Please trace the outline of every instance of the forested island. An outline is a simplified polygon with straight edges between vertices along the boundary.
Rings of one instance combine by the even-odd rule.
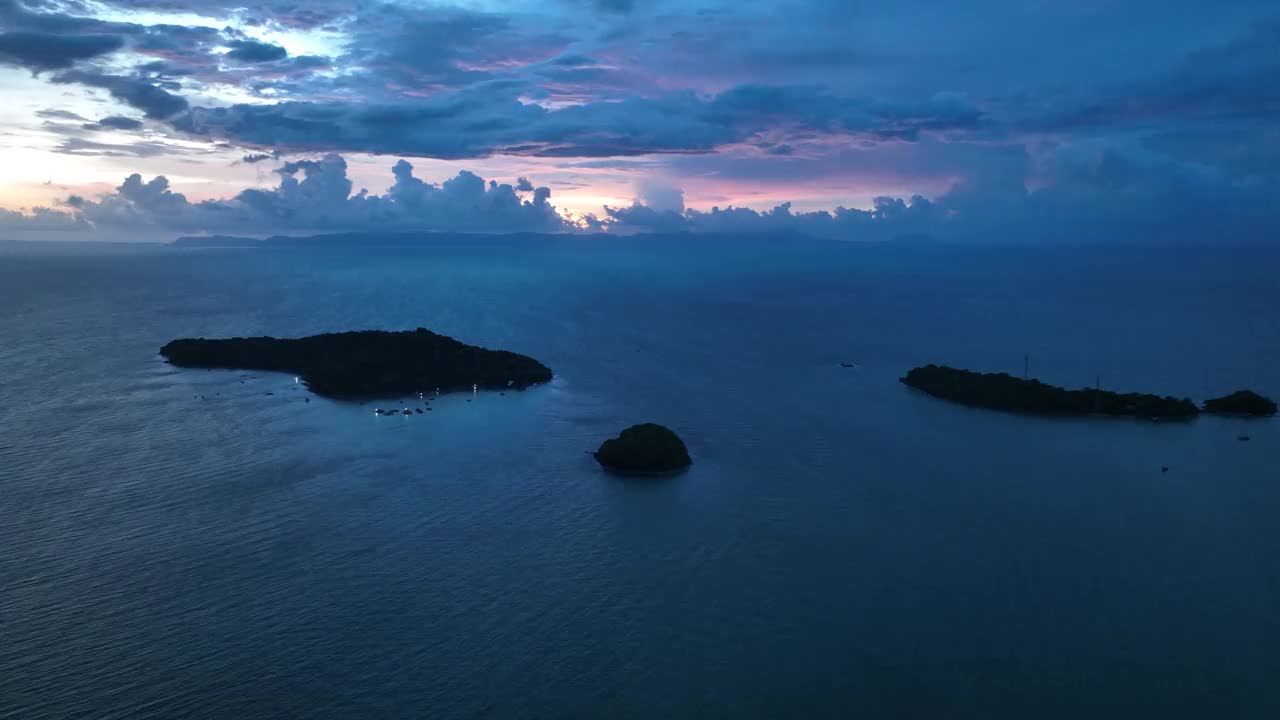
[[[902,383],[936,397],[966,405],[1020,413],[1066,416],[1097,415],[1162,419],[1189,419],[1198,416],[1202,410],[1192,399],[1141,393],[1119,393],[1095,388],[1071,390],[1046,384],[1038,380],[1018,378],[1005,373],[983,373],[932,364],[912,369],[901,379]],[[1276,414],[1275,402],[1250,391],[1240,391],[1229,396],[1206,401],[1203,411],[1218,414],[1266,416]]]
[[[1229,415],[1270,416],[1277,413],[1277,403],[1270,399],[1248,390],[1241,390],[1226,396],[1207,400],[1204,405],[1204,410],[1211,413]]]
[[[609,470],[626,474],[650,474],[674,472],[688,467],[692,461],[682,440],[671,429],[652,423],[644,423],[623,430],[617,438],[606,440],[593,455],[599,464]]]
[[[323,334],[295,339],[256,337],[221,339],[177,339],[165,345],[159,353],[174,365],[182,367],[277,371],[297,374],[315,394],[339,398],[373,398],[420,392],[484,389],[520,389],[552,379],[552,371],[536,359],[512,352],[472,346],[422,328],[411,331],[366,331]]]

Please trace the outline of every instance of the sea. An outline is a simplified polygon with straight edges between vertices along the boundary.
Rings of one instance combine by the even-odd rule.
[[[930,362],[1037,377],[1051,384],[1207,398],[1245,387],[1280,398],[1280,251],[1229,247],[860,245],[787,238],[432,238],[417,244],[214,248],[56,243],[0,243],[0,717],[6,720],[234,718],[692,718],[1263,719],[1280,717],[1280,419],[1044,419],[956,406],[900,384],[906,369]],[[157,350],[174,337],[299,336],[335,330],[421,328],[538,358],[554,370],[554,381],[520,392],[445,395],[422,415],[379,417],[375,407],[419,406],[415,396],[356,403],[315,397],[291,374],[172,368]],[[605,474],[588,453],[628,425],[661,422],[684,437],[695,464],[676,477],[628,478]]]

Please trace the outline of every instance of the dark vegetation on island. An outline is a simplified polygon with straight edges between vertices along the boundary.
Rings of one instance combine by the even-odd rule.
[[[900,381],[935,397],[971,406],[1021,413],[1067,416],[1098,415],[1167,419],[1192,419],[1202,410],[1191,399],[1140,393],[1120,393],[1098,389],[1067,390],[1032,379],[1017,378],[1005,373],[982,373],[931,364],[911,369]],[[1276,412],[1275,402],[1249,391],[1240,391],[1231,395],[1206,402],[1203,411],[1220,414],[1272,415]]]
[[[606,440],[594,454],[595,459],[608,470],[629,474],[650,474],[674,472],[688,467],[692,461],[682,440],[671,430],[661,425],[647,423],[633,426],[625,430],[616,438]]]
[[[1205,412],[1228,415],[1270,416],[1277,413],[1277,404],[1273,400],[1248,390],[1241,390],[1226,396],[1207,400],[1204,404]]]
[[[339,398],[374,398],[408,393],[472,389],[473,385],[484,389],[520,389],[551,380],[552,370],[536,360],[513,352],[471,346],[420,327],[410,332],[368,331],[323,334],[296,339],[261,337],[221,339],[175,339],[159,351],[173,366],[278,371],[299,375],[312,391],[320,395]]]

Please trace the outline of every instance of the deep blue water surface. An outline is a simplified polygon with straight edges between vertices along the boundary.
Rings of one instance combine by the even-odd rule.
[[[1187,424],[1026,418],[956,407],[910,391],[896,381],[907,368],[930,361],[1019,373],[1028,353],[1033,374],[1051,382],[1205,397],[1247,386],[1280,397],[1280,263],[1275,255],[1226,251],[946,250],[759,243],[615,244],[568,241],[549,246],[444,244],[418,250],[212,250],[94,246],[0,245],[0,718],[779,718],[1280,718],[1280,422],[1203,418]],[[536,356],[556,371],[553,383],[521,393],[443,397],[426,416],[377,418],[372,407],[313,398],[288,375],[172,369],[156,353],[170,338],[419,327]],[[605,476],[585,452],[628,424],[661,421],[684,435],[696,462],[686,475],[656,482]]]

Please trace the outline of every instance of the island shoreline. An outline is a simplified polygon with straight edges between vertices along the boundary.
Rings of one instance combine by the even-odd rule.
[[[296,375],[314,394],[341,401],[358,402],[417,394],[423,396],[474,390],[521,390],[551,381],[553,374],[549,367],[530,357],[509,351],[469,345],[421,327],[410,331],[373,330],[323,334],[288,340],[266,336],[217,339],[187,338],[172,341],[160,348],[160,355],[175,367],[276,372]]]

